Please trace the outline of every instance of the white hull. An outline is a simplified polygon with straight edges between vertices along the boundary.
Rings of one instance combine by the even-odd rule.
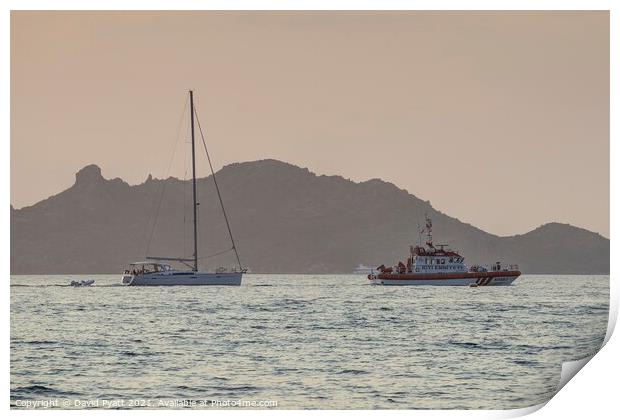
[[[193,272],[189,271],[177,272],[172,272],[151,273],[135,275],[127,274],[123,275],[122,280],[123,284],[129,286],[204,286],[208,285],[221,286],[240,286],[242,281],[242,272],[224,273]]]
[[[371,284],[375,285],[396,286],[410,286],[414,285],[423,286],[469,286],[473,284],[480,286],[507,286],[512,284],[518,276],[500,276],[473,278],[452,278],[430,279],[385,279],[375,278],[370,280]]]

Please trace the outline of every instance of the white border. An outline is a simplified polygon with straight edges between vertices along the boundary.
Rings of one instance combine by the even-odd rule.
[[[147,3],[139,0],[93,0],[86,2],[75,0],[58,0],[54,1],[38,0],[10,0],[6,2],[9,10],[611,10],[614,3],[612,0],[520,0],[471,0],[467,1],[459,0],[382,0],[359,0],[355,1],[347,0],[228,0],[152,0]]]
[[[617,115],[618,84],[614,76],[618,69],[618,17],[614,2],[601,0],[581,1],[536,0],[508,1],[399,1],[395,0],[375,1],[282,1],[218,0],[210,1],[182,0],[172,1],[154,0],[147,3],[133,0],[76,1],[11,0],[3,3],[2,28],[3,33],[2,52],[5,61],[1,71],[6,89],[3,102],[4,154],[5,163],[2,167],[5,181],[2,185],[4,196],[10,198],[10,73],[10,10],[107,10],[197,10],[201,9],[224,10],[262,9],[267,10],[309,10],[313,9],[336,10],[352,9],[361,10],[569,10],[611,10],[611,116]],[[581,419],[585,416],[609,417],[608,413],[617,412],[617,391],[619,364],[615,356],[620,346],[617,338],[610,337],[617,318],[619,292],[615,279],[617,274],[618,247],[611,241],[611,297],[610,320],[606,345],[579,374],[577,379],[571,381],[542,409],[533,414],[531,418],[546,418]],[[529,409],[502,411],[409,411],[403,410],[381,411],[295,411],[255,411],[250,414],[257,418],[315,416],[369,418],[377,415],[399,418],[415,416],[425,418],[502,418],[522,415],[541,407],[534,407]],[[55,411],[9,411],[9,355],[8,351],[9,335],[9,245],[9,203],[5,203],[2,222],[3,236],[3,251],[6,293],[4,298],[2,332],[5,345],[2,349],[2,358],[4,362],[3,381],[5,385],[3,409],[11,416],[20,417],[48,416],[62,418],[84,415],[84,411],[63,412]],[[618,171],[613,163],[618,161],[618,139],[617,118],[612,117],[610,153],[611,165],[611,185],[617,185]],[[162,411],[117,412],[89,411],[87,415],[97,417],[114,415],[150,418],[181,414],[177,412]],[[236,417],[251,413],[233,410],[219,411],[182,412],[188,416]],[[612,215],[619,210],[617,196],[612,189],[610,199]],[[618,229],[612,218],[610,236],[615,238]]]

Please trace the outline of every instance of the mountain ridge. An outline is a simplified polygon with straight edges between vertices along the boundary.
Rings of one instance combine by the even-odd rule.
[[[404,257],[408,244],[417,241],[416,227],[412,222],[427,212],[433,217],[435,238],[462,251],[469,263],[489,263],[499,259],[507,263],[519,263],[524,272],[557,273],[609,273],[609,240],[600,234],[567,224],[550,222],[523,234],[499,237],[434,209],[430,203],[389,182],[378,179],[356,182],[337,175],[317,175],[308,169],[273,159],[228,164],[216,172],[243,262],[256,272],[309,273],[350,272],[357,263],[376,264],[393,264]],[[179,215],[178,202],[187,202],[189,182],[172,177],[158,179],[149,174],[144,183],[131,185],[119,178],[105,179],[98,165],[90,164],[79,170],[72,186],[31,206],[16,209],[11,206],[11,272],[15,274],[118,272],[127,261],[143,259],[146,252],[178,254],[182,248],[187,256],[188,216],[187,208]],[[200,255],[216,253],[227,240],[211,177],[198,178],[200,208]],[[210,266],[228,262],[224,256],[208,262]],[[157,208],[162,222],[154,223],[153,208]],[[146,241],[147,249],[139,245]]]

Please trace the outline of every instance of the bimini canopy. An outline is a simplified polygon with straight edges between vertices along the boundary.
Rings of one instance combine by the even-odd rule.
[[[130,263],[130,266],[156,266],[169,268],[170,266],[169,264],[156,261],[144,261],[142,262],[136,262]]]

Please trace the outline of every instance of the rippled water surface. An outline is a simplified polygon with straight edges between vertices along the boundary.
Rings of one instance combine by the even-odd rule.
[[[242,287],[122,287],[118,275],[100,276],[11,276],[11,401],[56,398],[72,400],[113,399],[233,399],[277,401],[277,408],[399,408],[473,408],[506,409],[530,406],[548,400],[556,390],[563,361],[579,359],[598,350],[604,338],[608,321],[609,276],[521,276],[512,287],[385,287],[368,285],[363,275],[245,275]],[[95,286],[80,288],[66,287],[72,279],[95,278]]]

